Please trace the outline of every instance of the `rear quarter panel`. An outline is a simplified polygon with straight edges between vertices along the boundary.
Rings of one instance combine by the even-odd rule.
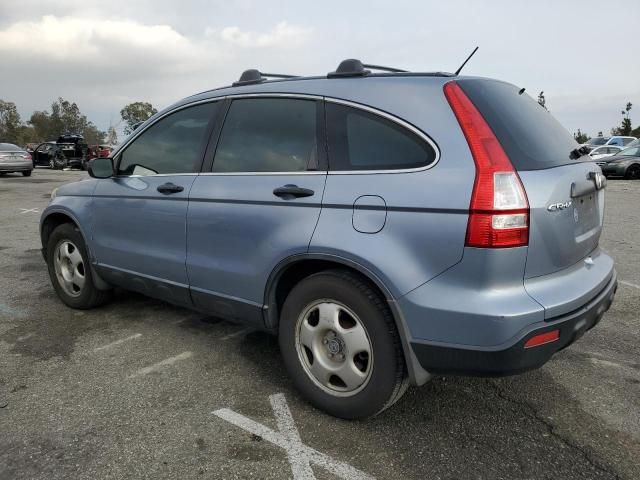
[[[357,89],[339,90],[344,81],[326,84],[335,86],[327,95],[336,98],[348,96],[348,100],[387,112],[415,126],[429,136],[436,144],[440,153],[440,160],[429,169],[405,173],[355,173],[332,172],[328,175],[320,218],[310,245],[310,253],[325,253],[343,257],[362,265],[378,276],[396,299],[428,281],[459,261],[463,255],[469,203],[475,175],[474,164],[465,139],[442,91],[446,79],[398,79],[392,82],[359,81]],[[382,229],[376,233],[363,233],[356,230],[353,225],[354,203],[361,196],[381,196],[386,204],[386,220]]]

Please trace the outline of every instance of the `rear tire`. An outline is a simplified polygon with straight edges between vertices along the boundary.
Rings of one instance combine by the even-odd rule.
[[[286,368],[296,387],[307,400],[316,407],[334,416],[346,419],[357,419],[375,416],[394,404],[404,393],[408,384],[402,347],[392,314],[384,299],[362,278],[348,271],[330,270],[309,276],[296,285],[285,300],[279,324],[279,344]]]
[[[31,170],[27,171],[23,171],[22,174],[23,176],[27,177],[31,176],[32,172]]]
[[[634,165],[636,164],[629,166],[625,173],[625,179],[634,180],[640,179],[640,165]]]
[[[111,290],[98,290],[94,284],[89,259],[84,240],[78,228],[74,224],[66,223],[55,228],[48,239],[47,246],[47,265],[51,282],[58,296],[67,306],[77,309],[89,309],[102,305],[111,298]]]

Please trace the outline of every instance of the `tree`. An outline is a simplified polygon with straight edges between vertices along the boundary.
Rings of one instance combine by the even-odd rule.
[[[17,110],[15,103],[0,100],[0,142],[13,143],[17,143],[21,142],[20,133],[21,121],[20,116]]]
[[[611,129],[612,135],[620,135],[627,136],[631,135],[632,129],[632,125],[629,113],[632,108],[632,103],[628,102],[625,107],[626,108],[620,112],[623,116],[622,122],[620,127],[615,127]]]
[[[538,103],[546,110],[548,110],[546,106],[546,101],[543,90],[539,94],[538,99]]]
[[[29,121],[34,130],[34,137],[39,141],[55,140],[59,136],[66,133],[76,134],[80,134],[84,137],[86,142],[90,144],[102,143],[104,141],[105,133],[99,129],[83,115],[75,102],[71,102],[59,97],[58,100],[53,102],[51,106],[51,114],[46,111],[37,111],[33,113]]]
[[[106,141],[107,145],[114,146],[118,144],[118,141],[116,129],[112,126],[110,126],[107,132]]]
[[[152,105],[151,103],[145,102],[134,102],[125,106],[120,112],[122,118],[126,124],[124,131],[125,134],[128,135],[133,132],[134,128],[133,127],[138,123],[146,120],[156,113],[158,112]]]
[[[589,135],[586,134],[579,129],[573,135],[574,139],[580,144],[586,143],[590,138]]]

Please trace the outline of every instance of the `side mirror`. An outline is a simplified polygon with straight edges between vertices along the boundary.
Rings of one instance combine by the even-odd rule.
[[[91,177],[100,179],[109,178],[114,175],[114,169],[113,162],[112,158],[99,157],[93,159],[90,161],[87,169],[89,174]]]

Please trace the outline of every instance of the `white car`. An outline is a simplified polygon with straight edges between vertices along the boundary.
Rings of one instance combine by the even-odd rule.
[[[588,155],[594,160],[615,155],[624,148],[612,145],[604,145],[606,146],[601,146],[594,149]]]
[[[609,137],[593,137],[580,146],[585,146],[591,149],[594,149],[600,146],[611,145],[623,147],[627,147],[630,143],[636,140],[636,137],[626,136],[613,136]]]

